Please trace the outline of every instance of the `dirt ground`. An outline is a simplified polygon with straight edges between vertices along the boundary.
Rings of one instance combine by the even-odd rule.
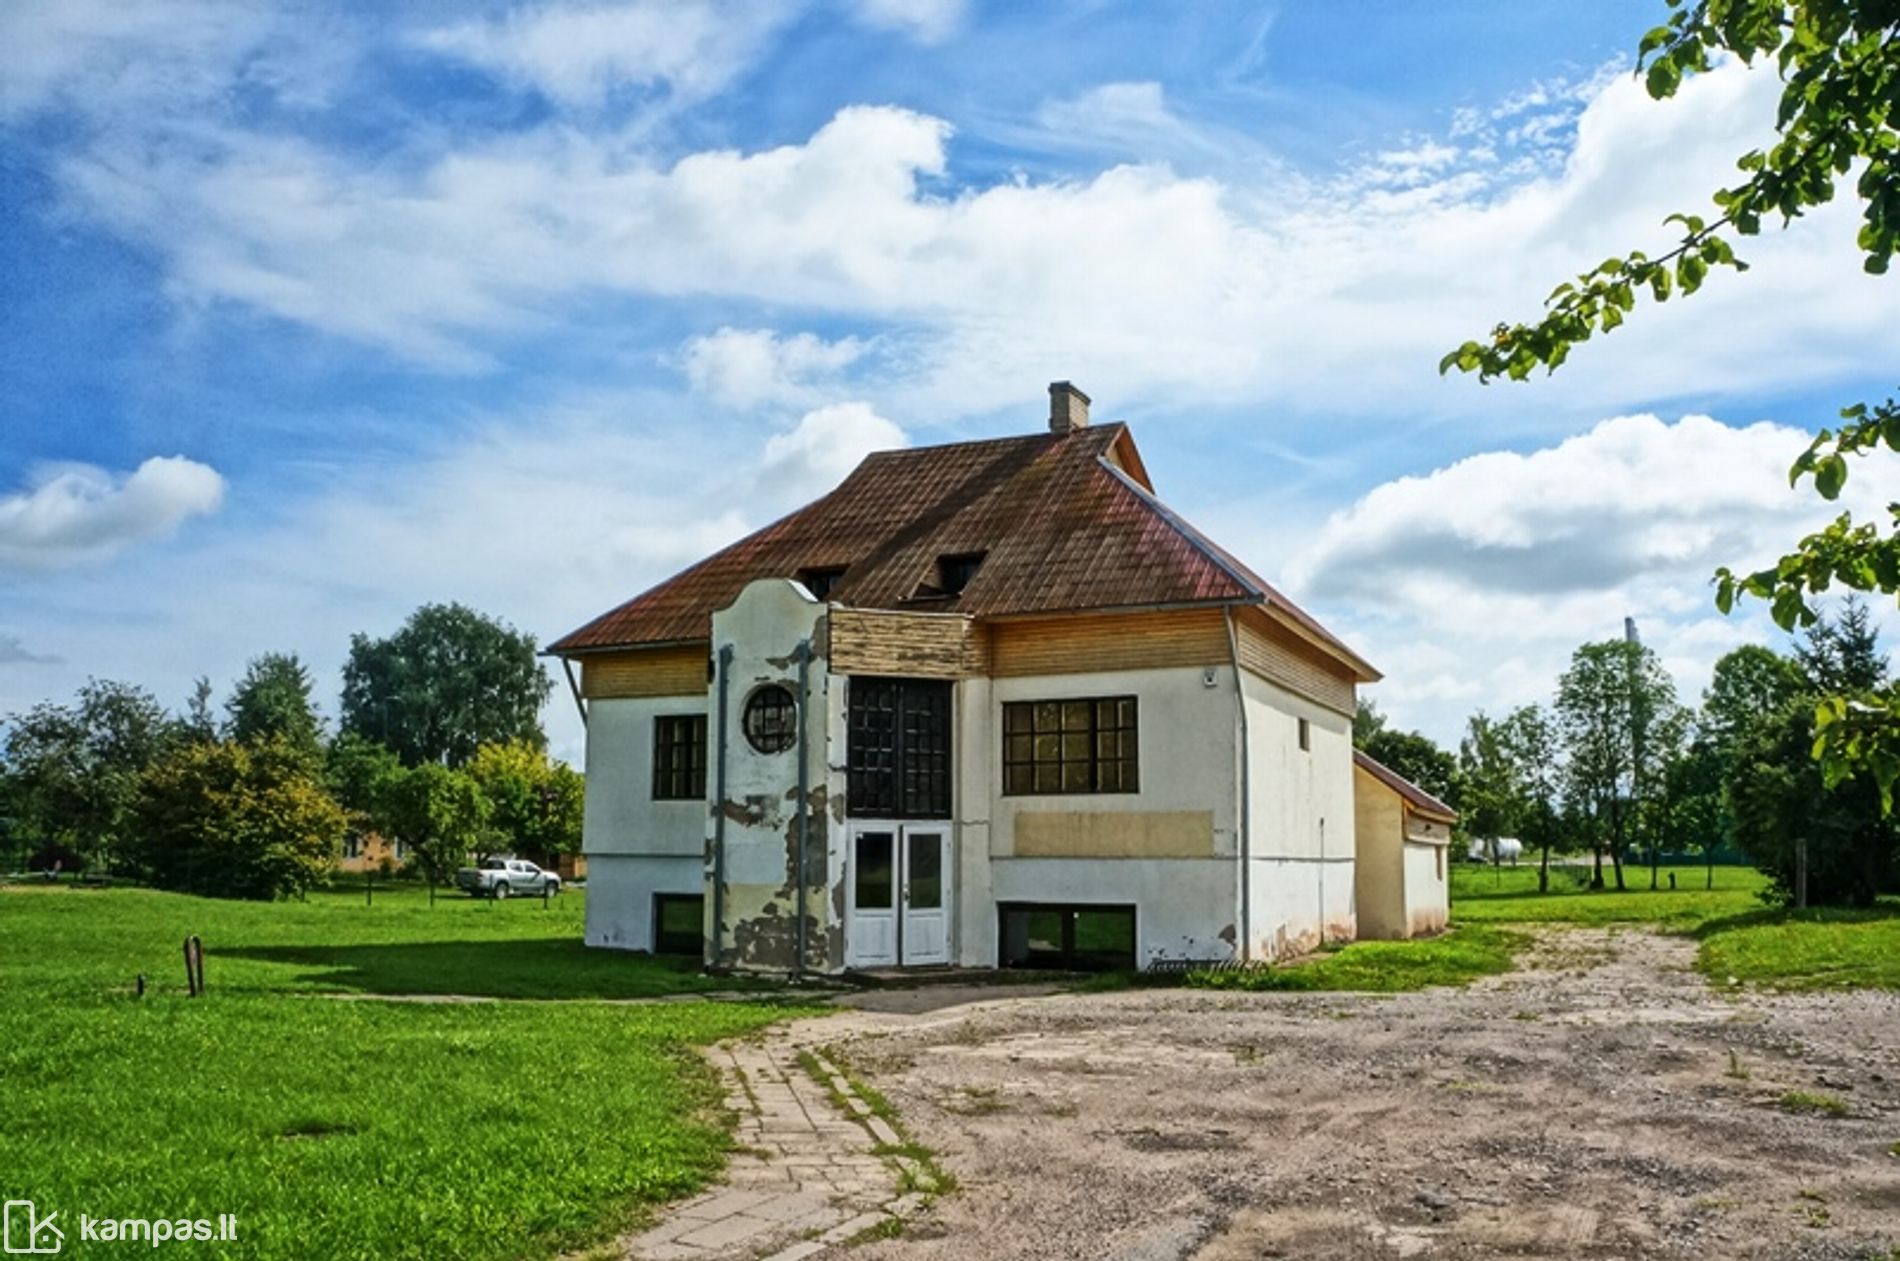
[[[1900,994],[1774,995],[1709,986],[1692,970],[1693,944],[1639,930],[1558,929],[1543,934],[1519,971],[1466,989],[1394,996],[1246,994],[1169,989],[1086,995],[975,988],[880,991],[814,1029],[892,1100],[915,1137],[935,1150],[963,1188],[910,1223],[903,1237],[854,1250],[862,1258],[1106,1258],[1115,1261],[1378,1258],[1663,1257],[1900,1258]],[[1790,1111],[1781,1098],[1792,1090],[1844,1100],[1846,1117]]]

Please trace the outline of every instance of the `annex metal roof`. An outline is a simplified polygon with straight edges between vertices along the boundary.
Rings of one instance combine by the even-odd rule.
[[[1406,800],[1416,812],[1451,824],[1459,818],[1457,811],[1420,787],[1362,751],[1354,748],[1355,763]]]

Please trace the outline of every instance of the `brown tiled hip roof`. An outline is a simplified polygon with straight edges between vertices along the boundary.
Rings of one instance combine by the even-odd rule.
[[[711,613],[730,604],[747,584],[762,577],[796,578],[804,570],[843,568],[826,599],[851,607],[951,612],[990,617],[1229,602],[1275,604],[1373,678],[1371,669],[1263,581],[1155,499],[1125,425],[1105,424],[1066,434],[1046,434],[876,453],[867,457],[834,491],[668,579],[549,645],[554,655],[709,638]],[[955,597],[933,596],[938,557],[977,554],[984,560]]]

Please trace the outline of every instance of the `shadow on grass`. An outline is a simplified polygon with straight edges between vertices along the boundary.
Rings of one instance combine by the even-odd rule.
[[[1900,900],[1884,899],[1873,907],[1812,907],[1805,909],[1773,906],[1706,920],[1689,933],[1698,940],[1705,940],[1728,933],[1789,924],[1860,924],[1900,919]]]
[[[533,999],[625,999],[719,990],[759,989],[759,983],[705,975],[696,960],[590,948],[571,936],[562,938],[377,944],[255,946],[207,950],[209,981],[215,987],[254,991],[348,992],[383,995],[441,995]]]

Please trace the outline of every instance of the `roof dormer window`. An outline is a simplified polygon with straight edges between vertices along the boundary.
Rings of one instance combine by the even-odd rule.
[[[975,575],[984,560],[986,553],[975,552],[939,556],[936,563],[938,592],[945,598],[955,598],[961,594]]]
[[[810,593],[815,599],[822,602],[828,599],[832,591],[842,579],[846,571],[846,566],[805,568],[799,571],[798,580]]]

